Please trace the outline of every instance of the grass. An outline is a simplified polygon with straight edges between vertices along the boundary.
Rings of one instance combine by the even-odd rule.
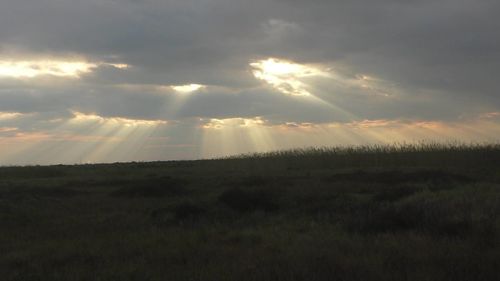
[[[210,160],[39,167],[0,167],[0,271],[3,280],[327,280],[497,280],[500,270],[500,145],[421,144],[412,145],[345,147],[283,151]]]

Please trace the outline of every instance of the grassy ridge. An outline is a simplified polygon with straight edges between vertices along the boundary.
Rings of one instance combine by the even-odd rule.
[[[0,272],[3,280],[497,280],[500,264],[500,145],[451,145],[422,144],[415,145],[350,147],[297,150],[239,156],[216,160],[37,167],[0,167]]]
[[[351,147],[347,146],[315,148],[308,148],[240,155],[227,158],[234,161],[247,162],[251,161],[283,163],[288,162],[292,165],[302,165],[306,167],[327,168],[398,167],[402,166],[411,167],[456,167],[469,168],[475,166],[500,165],[500,144],[464,144],[458,143],[454,144],[430,143],[420,143],[418,144],[372,145]]]

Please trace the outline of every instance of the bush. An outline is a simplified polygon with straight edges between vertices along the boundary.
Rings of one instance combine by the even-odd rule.
[[[425,183],[427,182],[436,184],[441,183],[448,183],[452,182],[469,183],[475,180],[467,176],[447,172],[440,170],[420,170],[408,172],[400,171],[365,171],[359,170],[355,171],[335,174],[325,178],[324,180],[330,182],[352,182],[375,183],[387,184],[414,183]]]
[[[3,167],[0,170],[0,178],[5,179],[32,179],[55,178],[62,177],[66,176],[67,172],[64,166],[29,166],[27,167]]]
[[[404,185],[402,186],[398,186],[384,190],[380,191],[373,196],[374,201],[387,201],[391,202],[399,200],[410,196],[416,193],[417,192],[422,190],[422,188],[417,186]]]
[[[457,215],[457,211],[451,199],[449,198],[443,199],[429,192],[422,192],[402,201],[383,205],[374,205],[367,209],[362,211],[353,221],[350,225],[351,229],[363,233],[376,233],[410,231],[423,232],[441,236],[465,236],[473,230],[475,223],[465,216]]]
[[[82,194],[82,192],[77,191],[73,189],[65,187],[31,187],[27,188],[19,187],[13,187],[5,191],[0,192],[0,199],[4,198],[9,199],[15,199],[38,198],[42,197],[53,198],[69,198],[77,196]]]
[[[177,221],[193,220],[197,220],[203,215],[206,213],[206,209],[197,205],[193,204],[194,203],[185,202],[174,207],[173,210],[174,219]]]
[[[150,217],[157,224],[166,224],[174,222],[196,221],[206,214],[207,209],[193,203],[188,202],[184,202],[172,207],[156,209],[151,212]]]
[[[261,186],[266,184],[267,182],[266,178],[259,176],[248,176],[250,177],[245,177],[240,180],[239,183],[240,185],[245,186]]]
[[[163,177],[165,178],[153,179],[149,179],[132,181],[124,186],[110,193],[110,195],[114,197],[126,197],[130,198],[141,197],[159,197],[178,196],[187,193],[187,191],[185,188],[185,182],[181,180],[169,177]]]
[[[249,190],[245,190],[238,188],[232,188],[225,191],[219,196],[218,200],[226,205],[232,209],[241,212],[246,212],[260,210],[268,212],[275,211],[279,209],[279,205],[277,201],[278,195],[275,191],[268,189]]]

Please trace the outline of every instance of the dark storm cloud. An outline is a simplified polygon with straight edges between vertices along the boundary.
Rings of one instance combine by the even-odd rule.
[[[468,114],[500,110],[499,89],[496,75],[500,66],[500,22],[496,14],[500,9],[500,2],[489,0],[396,1],[392,0],[373,1],[321,0],[305,1],[285,0],[263,1],[195,0],[173,1],[147,0],[142,1],[94,0],[86,1],[19,0],[0,2],[0,57],[21,59],[29,57],[82,57],[92,62],[126,63],[132,66],[127,70],[103,65],[84,75],[77,81],[40,84],[36,82],[14,82],[10,79],[0,79],[0,111],[33,112],[59,112],[63,115],[72,110],[97,113],[103,116],[118,116],[149,119],[202,117],[213,118],[262,116],[277,121],[320,122],[345,121],[349,118],[327,107],[319,106],[277,92],[253,77],[248,62],[259,58],[276,57],[288,59],[301,63],[315,63],[330,66],[347,78],[365,74],[381,79],[395,91],[394,96],[385,98],[355,87],[338,85],[327,79],[315,81],[312,93],[361,119],[383,118],[454,119]],[[164,110],[175,101],[170,96],[145,89],[117,87],[118,84],[153,85],[175,85],[197,83],[212,86],[188,98],[174,115]]]

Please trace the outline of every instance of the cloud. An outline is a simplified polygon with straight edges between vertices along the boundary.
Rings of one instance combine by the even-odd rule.
[[[174,90],[181,93],[189,93],[197,91],[206,86],[198,84],[187,84],[185,85],[179,85],[171,86],[173,90]]]
[[[82,73],[88,72],[97,65],[83,62],[51,61],[0,61],[0,76],[3,76],[17,78],[31,78],[42,75],[47,75],[69,77],[77,77]]]
[[[132,119],[116,117],[110,118],[103,117],[95,114],[87,114],[79,112],[73,112],[73,117],[68,121],[73,122],[96,122],[100,124],[108,123],[117,124],[121,126],[129,127],[134,126],[147,126],[164,125],[168,124],[168,121],[162,120],[150,120]]]
[[[165,141],[166,150],[181,158],[198,156],[202,146],[202,126],[227,126],[258,120],[253,129],[267,126],[265,131],[252,131],[268,141],[274,130],[294,132],[330,128],[336,124],[350,133],[394,126],[418,128],[421,136],[436,135],[427,127],[415,124],[447,124],[443,127],[456,127],[458,123],[469,124],[481,116],[481,125],[498,123],[495,113],[500,111],[500,88],[496,74],[499,67],[500,25],[496,12],[500,9],[500,2],[492,0],[477,1],[469,0],[408,1],[278,0],[234,1],[225,0],[197,1],[123,0],[58,1],[54,0],[19,0],[0,2],[0,128],[11,137],[18,133],[40,137],[46,133],[66,135],[53,126],[74,123],[75,112],[86,118],[99,116],[101,124],[116,121],[116,127],[138,120],[145,122],[167,122],[156,126],[175,131],[175,136],[158,136],[149,150],[140,155],[161,155],[160,142]],[[292,132],[287,138],[298,138],[290,143],[301,144],[302,136]],[[182,154],[170,148],[182,147]],[[465,136],[456,131],[448,135]],[[491,139],[488,132],[483,134],[484,139]],[[114,154],[110,159],[120,159],[119,154]]]
[[[19,117],[23,116],[23,114],[18,112],[0,112],[0,120],[8,120],[15,119]]]
[[[326,76],[326,74],[320,70],[311,66],[303,65],[273,58],[253,62],[249,64],[253,69],[253,74],[256,78],[264,81],[271,85],[279,91],[285,94],[303,96],[308,96],[312,94],[307,90],[308,85],[301,80],[304,78],[318,76]]]

